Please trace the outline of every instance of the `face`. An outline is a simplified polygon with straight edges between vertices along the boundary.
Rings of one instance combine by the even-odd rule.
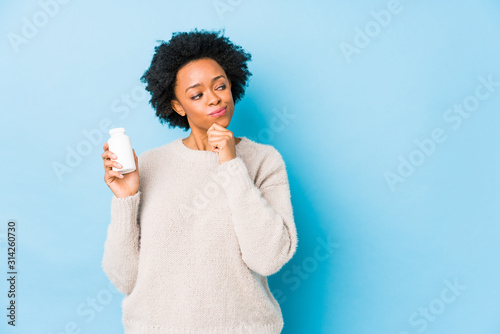
[[[193,132],[197,132],[205,134],[208,129],[215,122],[226,128],[229,124],[234,112],[234,103],[231,91],[231,84],[228,79],[224,70],[217,62],[209,58],[202,58],[204,59],[195,60],[185,65],[178,71],[174,91],[177,99],[171,101],[172,107],[177,113],[183,116],[187,116],[188,122]],[[225,107],[225,113],[221,115],[211,116],[210,113]]]

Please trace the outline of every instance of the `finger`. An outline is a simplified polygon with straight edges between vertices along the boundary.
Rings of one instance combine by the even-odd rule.
[[[221,127],[217,127],[213,125],[207,130],[207,133],[218,132],[218,131],[227,132],[231,132],[231,131],[225,128],[220,126]]]
[[[125,176],[120,173],[116,171],[111,171],[112,174],[121,179],[121,178],[125,178],[123,177]]]
[[[109,148],[108,144],[106,141],[103,146],[104,153],[103,151],[102,156],[102,158],[105,159],[106,154]]]
[[[103,147],[105,151],[102,156],[104,160],[105,155],[106,153],[106,158],[108,159],[113,158],[111,157],[115,154],[113,152],[109,151],[109,144],[106,142],[103,146]]]
[[[209,145],[210,144],[218,143],[222,144],[222,143],[227,141],[228,140],[226,136],[215,136],[208,138]]]
[[[212,124],[212,128],[213,127],[216,129],[220,129],[218,130],[222,129],[226,129],[227,130],[226,128],[219,124],[215,122]]]
[[[116,155],[112,152],[108,150],[102,154],[102,158],[105,160],[116,159]]]
[[[106,171],[111,170],[112,170],[113,165],[114,166],[112,161],[110,160],[105,160],[104,163],[104,167]]]
[[[135,150],[133,150],[135,162],[136,170],[137,173],[139,173],[139,165],[138,158],[135,152]]]
[[[221,142],[212,142],[214,143],[210,143],[210,145],[212,148],[212,150],[222,150],[224,146],[225,145]]]
[[[110,169],[105,172],[107,173],[105,173],[108,178],[119,177],[117,178],[121,178],[125,175],[122,175],[120,172]]]
[[[119,168],[123,168],[122,167],[118,162],[111,160],[110,161],[109,159],[104,161],[104,166],[109,169],[111,169],[111,167]]]
[[[210,133],[208,137],[208,139],[215,138],[215,139],[226,138],[228,139],[232,137],[226,132],[221,132],[223,133],[218,132],[220,133],[214,134]]]
[[[210,141],[209,139],[209,144],[212,148],[216,148],[216,147],[220,148],[224,145],[222,141]]]
[[[124,176],[118,172],[114,171],[109,171],[105,173],[105,178],[104,178],[106,183],[109,184],[114,181],[115,178],[119,178],[120,179],[124,178]]]
[[[220,130],[210,130],[210,135],[227,135],[228,133],[227,129],[226,131]]]

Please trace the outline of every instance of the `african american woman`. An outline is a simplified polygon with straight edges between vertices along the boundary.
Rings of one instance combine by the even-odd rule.
[[[104,180],[113,193],[111,201],[111,220],[107,230],[102,266],[104,271],[114,286],[125,295],[122,304],[125,334],[180,333],[280,333],[284,326],[281,308],[268,287],[267,276],[277,273],[295,254],[298,242],[285,163],[281,155],[273,146],[255,142],[245,137],[236,138],[228,128],[235,111],[235,104],[243,97],[250,75],[247,65],[252,56],[218,32],[195,31],[174,33],[169,41],[156,46],[150,66],[141,78],[151,95],[150,102],[161,122],[186,130],[191,129],[189,136],[150,149],[137,156],[134,149],[136,171],[122,175],[111,167],[121,168],[106,142],[103,148]]]

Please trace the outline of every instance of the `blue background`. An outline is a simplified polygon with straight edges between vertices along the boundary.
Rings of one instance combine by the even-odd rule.
[[[0,81],[1,137],[0,266],[6,278],[6,229],[9,218],[18,222],[18,327],[6,326],[6,279],[0,284],[1,333],[71,333],[72,326],[82,333],[122,333],[121,306],[122,295],[113,288],[101,268],[112,193],[103,181],[102,146],[109,136],[99,125],[110,121],[113,127],[125,127],[138,154],[190,133],[160,125],[139,78],[150,63],[157,40],[169,40],[173,31],[225,28],[225,35],[252,54],[250,84],[229,127],[234,134],[272,145],[282,153],[288,169],[299,242],[296,256],[279,272],[269,278],[269,283],[284,312],[285,333],[430,333],[500,333],[500,191],[500,84],[500,3],[496,1],[391,1],[255,1],[237,0],[173,2],[158,1],[134,2],[70,1],[55,7],[53,0],[2,2],[0,6]],[[58,176],[53,165],[65,164],[69,151],[83,152],[66,172]],[[452,108],[466,103],[470,111],[461,116]],[[27,30],[28,21],[40,25],[36,32]],[[489,90],[480,80],[494,80]],[[388,172],[395,181],[392,185],[387,179]]]

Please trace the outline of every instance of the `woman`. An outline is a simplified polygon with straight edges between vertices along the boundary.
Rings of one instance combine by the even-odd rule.
[[[105,142],[103,154],[105,181],[113,193],[111,205],[111,221],[108,228],[102,263],[103,269],[116,288],[126,295],[122,304],[125,333],[280,333],[284,325],[280,307],[267,286],[267,277],[279,271],[294,255],[298,243],[295,227],[286,167],[280,153],[272,146],[254,142],[245,137],[236,138],[227,128],[234,113],[234,103],[242,98],[250,74],[246,64],[252,57],[217,32],[195,31],[187,33],[174,33],[172,39],[157,46],[150,66],[141,79],[152,96],[150,101],[162,123],[192,130],[189,136],[149,150],[135,157],[137,171],[124,175],[112,170],[112,166],[121,167]]]

